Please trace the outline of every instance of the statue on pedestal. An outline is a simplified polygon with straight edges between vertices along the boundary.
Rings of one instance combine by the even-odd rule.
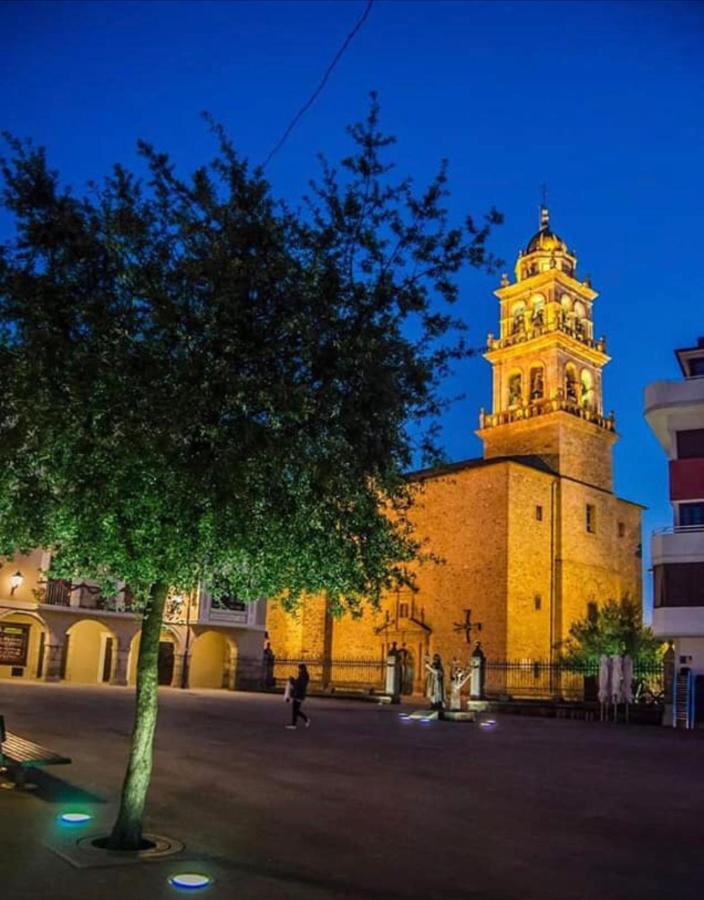
[[[477,641],[470,660],[471,672],[471,677],[470,698],[474,700],[484,700],[485,671],[486,658],[481,646],[481,642]]]
[[[469,681],[472,676],[472,670],[470,665],[462,666],[458,659],[453,659],[451,665],[450,688],[450,705],[449,707],[451,711],[461,711],[461,691],[465,684]]]
[[[443,709],[444,699],[444,671],[440,655],[436,653],[433,656],[431,662],[427,656],[425,662],[425,667],[428,673],[426,683],[426,697],[430,700],[432,709],[439,710]]]

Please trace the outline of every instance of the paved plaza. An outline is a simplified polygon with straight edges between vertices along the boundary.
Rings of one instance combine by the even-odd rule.
[[[97,832],[111,822],[123,774],[132,710],[133,693],[129,689],[1,684],[0,707],[9,728],[74,758],[72,766],[56,767],[36,778],[36,792],[0,791],[0,894],[3,900],[109,898],[148,900],[178,896],[166,878],[177,870],[198,869],[217,879],[202,895],[214,898],[375,898],[475,898],[483,900],[699,898],[704,877],[704,733],[687,734],[666,729],[503,716],[492,730],[469,724],[404,722],[397,707],[321,699],[307,701],[313,727],[284,730],[289,708],[275,695],[162,689],[154,776],[148,806],[147,830],[177,838],[187,844],[182,858],[125,866],[76,869],[45,846],[57,837],[56,815],[77,802],[94,812]]]

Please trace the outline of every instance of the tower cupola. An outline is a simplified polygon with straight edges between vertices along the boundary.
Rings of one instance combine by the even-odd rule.
[[[541,206],[539,228],[529,241],[525,249],[520,251],[515,269],[516,279],[520,281],[551,269],[558,269],[571,276],[575,274],[577,259],[570,251],[564,241],[550,228],[549,211],[546,206]]]

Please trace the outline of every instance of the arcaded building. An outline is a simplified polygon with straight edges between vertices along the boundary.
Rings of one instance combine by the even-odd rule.
[[[514,281],[504,274],[499,289],[499,335],[489,334],[485,357],[494,370],[491,412],[481,411],[477,433],[483,443],[483,457],[410,474],[417,493],[411,516],[417,535],[440,561],[416,565],[417,591],[402,590],[386,595],[378,611],[367,610],[361,619],[332,619],[322,598],[310,600],[296,619],[270,603],[266,623],[275,654],[289,658],[382,659],[393,642],[407,653],[415,689],[423,683],[423,656],[437,651],[447,663],[454,656],[465,658],[477,638],[489,659],[553,660],[573,621],[592,614],[608,599],[641,598],[641,505],[619,498],[613,491],[612,450],[617,437],[614,414],[604,411],[601,372],[609,359],[604,338],[594,336],[594,309],[597,296],[588,279],[578,277],[576,256],[551,229],[547,209],[541,209],[540,227],[516,260]]]

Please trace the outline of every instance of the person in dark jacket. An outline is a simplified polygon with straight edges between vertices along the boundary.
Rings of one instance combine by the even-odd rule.
[[[298,668],[298,677],[294,680],[292,688],[292,723],[286,726],[287,729],[295,729],[297,726],[297,720],[299,717],[303,719],[306,727],[310,727],[310,717],[301,711],[301,707],[306,697],[309,675],[305,664],[300,664]]]

